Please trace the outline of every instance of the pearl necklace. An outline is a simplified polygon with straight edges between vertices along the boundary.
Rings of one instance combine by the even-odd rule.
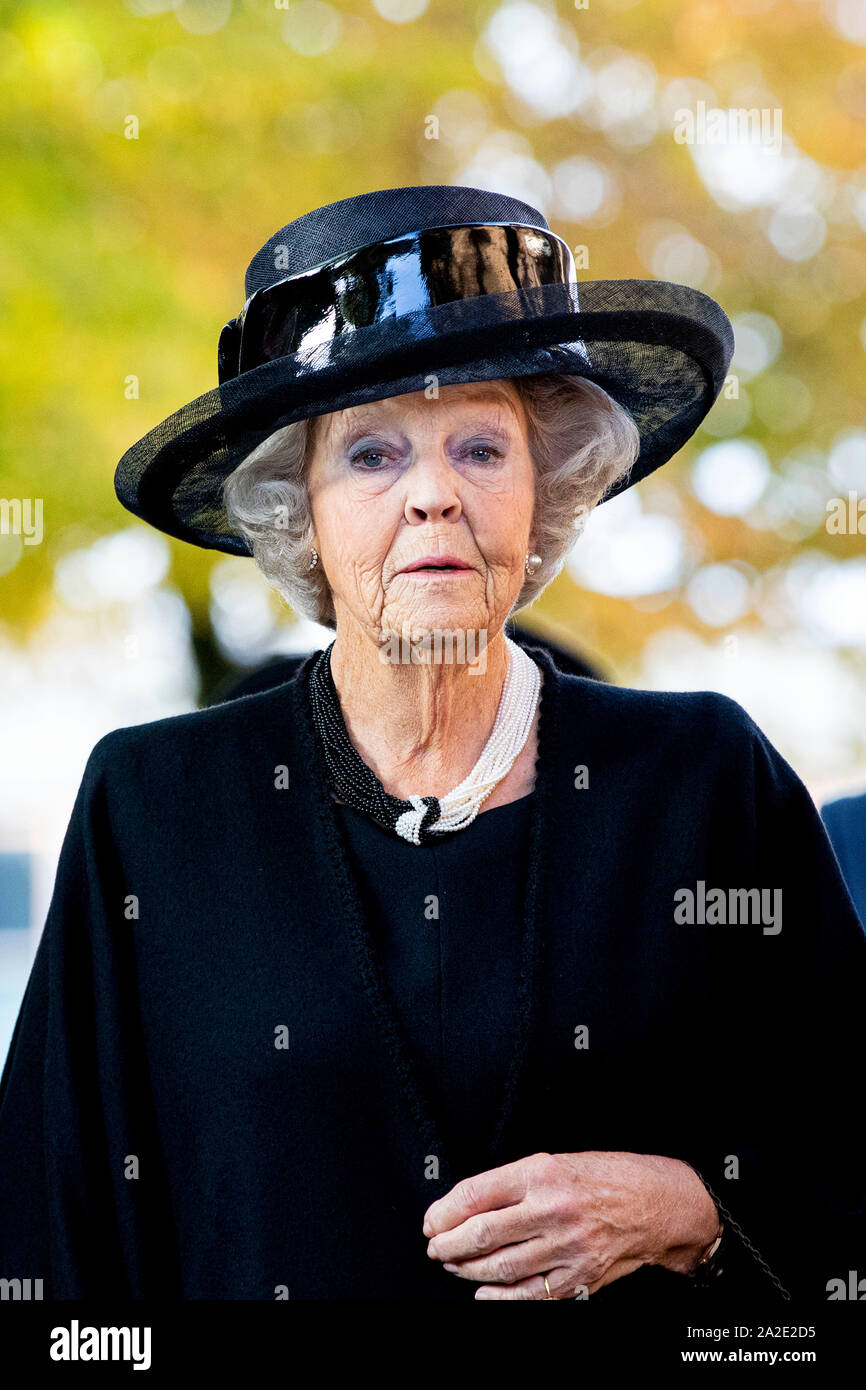
[[[309,689],[314,723],[322,743],[331,780],[347,803],[364,812],[411,844],[430,844],[435,835],[462,829],[474,820],[486,798],[510,770],[528,740],[536,711],[541,685],[540,669],[517,643],[505,635],[509,663],[493,729],[475,765],[460,784],[442,798],[413,794],[405,801],[388,794],[370,767],[363,761],[348,736],[330,666],[332,644],[324,650],[311,669]]]

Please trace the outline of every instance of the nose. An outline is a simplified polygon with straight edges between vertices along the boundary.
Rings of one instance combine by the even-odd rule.
[[[443,521],[454,522],[460,518],[462,507],[457,487],[457,475],[451,464],[435,447],[422,449],[405,473],[406,483],[405,516],[410,525],[428,521]]]

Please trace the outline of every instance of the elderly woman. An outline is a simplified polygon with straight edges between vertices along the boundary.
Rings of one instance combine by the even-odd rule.
[[[73,811],[50,909],[3,1077],[0,1116],[0,1277],[44,1279],[45,1297],[427,1300],[596,1298],[673,1306],[700,1290],[817,1302],[854,1266],[864,1223],[863,1182],[846,1102],[866,944],[815,808],[794,773],[736,702],[721,696],[623,690],[562,673],[544,650],[512,641],[505,624],[555,577],[591,508],[663,462],[688,438],[718,393],[731,352],[730,329],[718,306],[687,287],[625,281],[576,286],[570,255],[536,210],[507,197],[460,187],[370,193],[308,214],[275,234],[250,265],[245,312],[222,331],[219,390],[179,412],[126,455],[116,481],[123,502],[154,525],[202,545],[251,554],[290,606],[335,630],[288,684],[194,713],[110,733],[93,748]]]

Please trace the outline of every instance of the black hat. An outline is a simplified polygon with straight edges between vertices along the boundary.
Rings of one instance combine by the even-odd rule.
[[[679,450],[704,418],[721,390],[733,350],[733,328],[717,302],[694,288],[657,280],[577,280],[572,253],[535,208],[511,196],[458,185],[401,186],[358,195],[312,210],[279,229],[254,256],[246,272],[244,308],[221,332],[218,351],[219,385],[169,416],[123,454],[115,474],[116,495],[127,509],[161,530],[203,547],[248,555],[251,548],[230,526],[221,498],[225,479],[270,433],[292,421],[438,385],[551,373],[573,373],[597,383],[632,414],[642,442],[634,467],[603,500],[651,473]]]

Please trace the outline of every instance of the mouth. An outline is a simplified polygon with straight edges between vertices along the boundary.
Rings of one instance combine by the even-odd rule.
[[[443,574],[468,572],[471,567],[461,560],[455,557],[445,556],[447,557],[425,557],[406,566],[399,573],[426,573]]]

